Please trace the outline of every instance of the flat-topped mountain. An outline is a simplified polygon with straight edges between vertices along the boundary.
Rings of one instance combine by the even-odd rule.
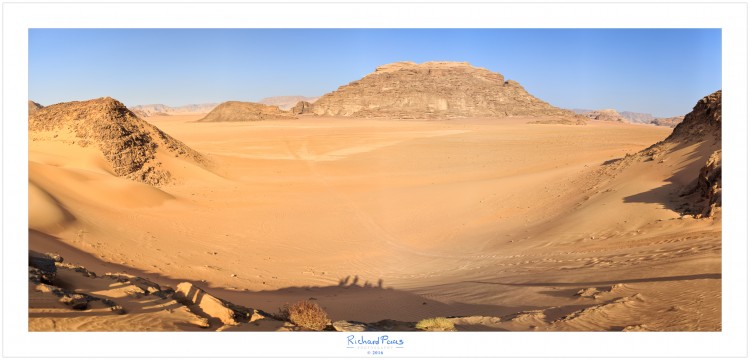
[[[68,141],[82,147],[95,146],[99,148],[115,175],[153,185],[168,183],[172,177],[168,169],[163,167],[159,161],[160,151],[173,157],[180,157],[201,164],[206,163],[202,155],[138,117],[120,102],[109,97],[90,100],[60,103],[44,107],[29,115],[29,131],[32,138],[53,139],[60,141]]]
[[[420,64],[409,62],[398,62],[378,67],[374,72],[361,79],[340,87],[335,91],[324,95],[313,104],[312,112],[318,115],[353,116],[360,117],[419,118],[484,117],[497,117],[521,115],[526,116],[575,116],[572,112],[557,108],[531,95],[517,82],[505,79],[501,74],[473,66],[465,62],[427,62]]]
[[[252,121],[268,120],[279,119],[295,119],[295,116],[289,112],[283,111],[279,107],[249,102],[229,101],[220,104],[204,117],[197,121],[202,122]]]

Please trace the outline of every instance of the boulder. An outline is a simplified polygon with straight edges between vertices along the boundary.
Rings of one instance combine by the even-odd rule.
[[[208,293],[204,290],[189,282],[183,282],[178,285],[173,296],[176,300],[188,306],[192,311],[201,316],[218,319],[222,323],[226,325],[236,325],[243,321],[248,321],[255,312],[251,309],[245,308],[220,299]]]
[[[29,250],[29,256],[30,278],[31,281],[37,281],[48,284],[52,284],[55,279],[57,270],[55,262],[56,257],[61,260],[63,259],[58,255],[51,256],[31,250]]]

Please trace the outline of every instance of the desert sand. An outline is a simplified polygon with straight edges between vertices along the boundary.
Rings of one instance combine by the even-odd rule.
[[[712,151],[709,140],[667,145],[650,159],[636,153],[668,137],[671,128],[592,120],[587,125],[529,124],[539,118],[522,117],[453,119],[434,121],[301,116],[296,119],[255,122],[198,122],[205,114],[148,117],[147,121],[209,159],[200,165],[175,156],[161,156],[159,166],[169,170],[172,182],[158,187],[116,176],[100,151],[75,144],[71,134],[29,139],[29,245],[32,250],[55,253],[98,274],[115,273],[137,276],[177,290],[179,283],[190,282],[226,301],[272,313],[285,303],[312,298],[324,307],[332,320],[372,322],[388,319],[410,322],[430,317],[454,317],[457,330],[721,330],[721,216],[697,218],[684,213],[677,193],[694,181]],[[29,329],[33,330],[285,330],[289,326],[269,318],[256,321],[254,327],[204,323],[170,298],[142,297],[143,291],[61,267],[57,280],[76,290],[116,301],[126,311],[120,316],[100,306],[74,311],[30,287]]]

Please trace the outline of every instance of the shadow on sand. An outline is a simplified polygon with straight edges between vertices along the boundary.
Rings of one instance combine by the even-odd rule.
[[[479,315],[500,317],[528,310],[528,306],[522,307],[461,303],[444,303],[415,293],[386,286],[383,279],[363,281],[358,275],[352,275],[341,278],[337,285],[325,286],[303,286],[257,291],[244,291],[215,287],[200,281],[165,276],[140,270],[123,265],[106,262],[66,244],[59,238],[34,230],[29,230],[30,248],[38,251],[59,253],[67,262],[84,265],[87,269],[100,275],[110,272],[142,277],[151,281],[174,288],[181,282],[190,282],[215,296],[241,306],[260,310],[272,314],[285,304],[307,299],[316,301],[326,310],[333,321],[341,320],[367,322],[375,322],[388,319],[413,322],[432,317],[458,317]],[[472,330],[498,330],[500,329],[471,325]]]
[[[677,212],[683,212],[688,201],[680,196],[697,178],[700,170],[705,164],[712,151],[708,151],[713,147],[713,143],[710,139],[703,142],[693,151],[689,155],[683,162],[675,165],[681,166],[675,170],[672,176],[664,180],[667,184],[641,193],[628,196],[622,199],[626,203],[650,203],[659,204],[670,210]],[[671,151],[678,151],[688,146],[684,144],[676,147]],[[667,162],[674,159],[666,158]]]

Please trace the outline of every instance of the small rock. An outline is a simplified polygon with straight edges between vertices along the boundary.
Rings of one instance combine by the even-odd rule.
[[[374,330],[369,327],[368,324],[354,321],[348,321],[343,320],[337,321],[332,324],[333,328],[337,331],[344,332],[361,332],[370,330]]]

